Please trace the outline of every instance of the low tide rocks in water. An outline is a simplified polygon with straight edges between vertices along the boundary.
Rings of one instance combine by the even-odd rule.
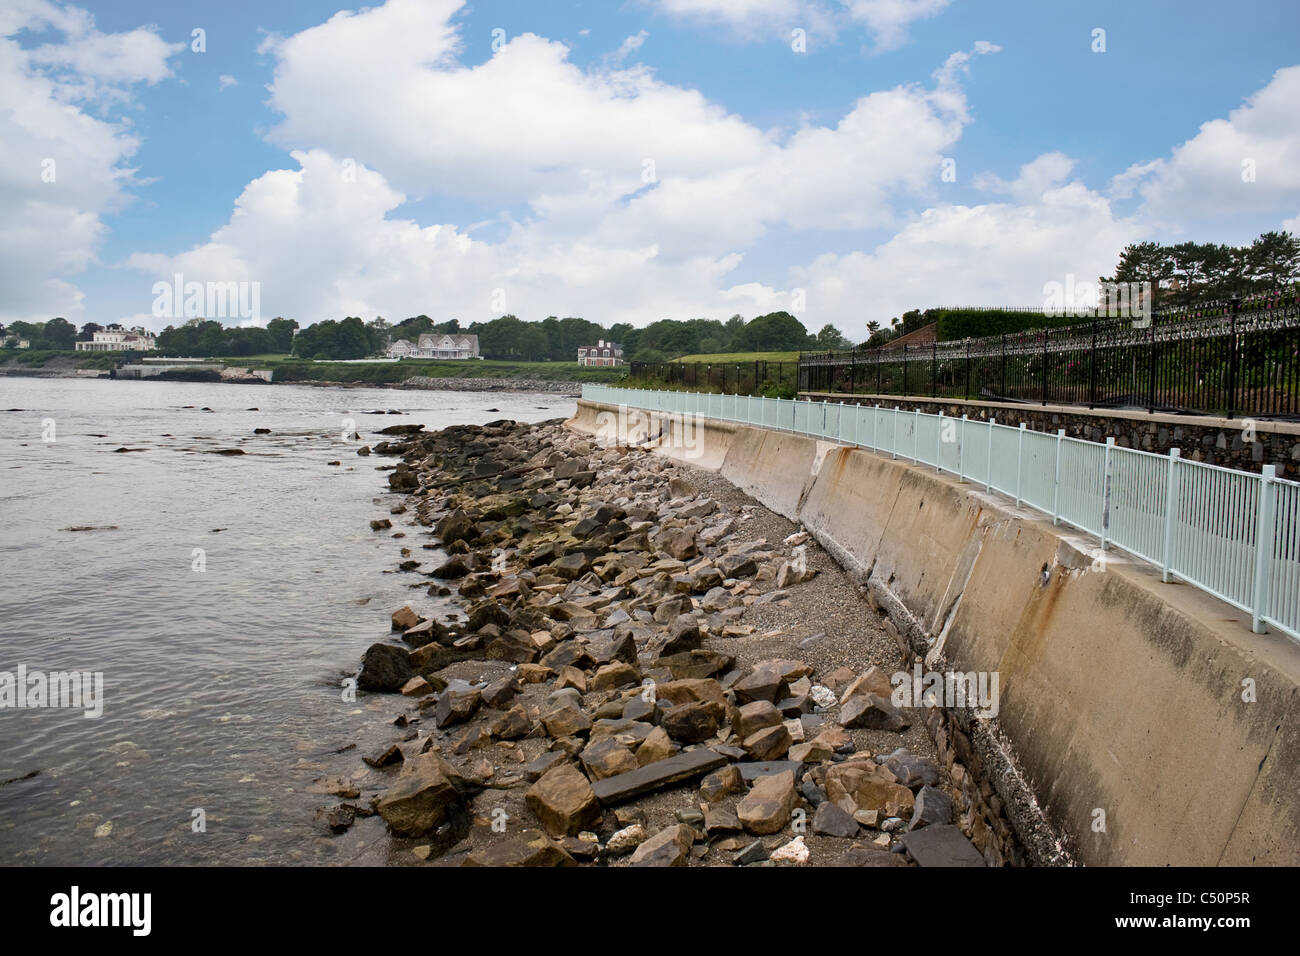
[[[845,667],[838,641],[869,646],[880,662],[902,660],[884,630],[798,637],[769,627],[778,612],[829,628],[848,621],[818,602],[868,605],[808,536],[707,475],[632,446],[601,447],[553,422],[534,425],[500,421],[427,433],[408,429],[373,447],[374,453],[401,456],[389,485],[409,498],[391,511],[429,542],[414,552],[416,535],[399,540],[403,570],[430,577],[429,594],[456,597],[461,610],[440,619],[420,613],[417,599],[392,613],[393,638],[368,648],[357,680],[361,691],[409,696],[390,745],[364,759],[384,774],[382,787],[320,811],[339,833],[358,815],[378,814],[389,827],[397,858],[448,865],[910,865],[907,837],[926,827],[945,842],[969,845],[961,831],[962,795],[951,774],[926,756],[935,753],[915,712],[891,705],[888,666]]]

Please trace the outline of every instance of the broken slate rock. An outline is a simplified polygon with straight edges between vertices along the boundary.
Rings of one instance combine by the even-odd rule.
[[[625,802],[643,794],[685,782],[715,770],[728,762],[726,758],[706,748],[701,748],[692,751],[679,753],[671,757],[648,764],[633,771],[597,781],[592,786],[599,801],[607,806]]]
[[[843,809],[829,800],[825,800],[818,805],[813,817],[813,831],[817,834],[841,838],[850,838],[857,835],[859,828],[857,821]]]
[[[686,859],[695,838],[695,831],[690,827],[683,824],[676,824],[651,837],[637,847],[630,860],[630,865],[644,867],[678,867],[686,865]]]
[[[748,832],[758,835],[774,834],[786,826],[798,801],[793,771],[786,770],[781,772],[764,776],[755,781],[750,791],[737,805],[737,815]]]
[[[950,824],[953,819],[954,805],[950,797],[944,791],[932,786],[923,786],[916,795],[913,814],[909,824],[909,830],[916,830],[926,826]]]

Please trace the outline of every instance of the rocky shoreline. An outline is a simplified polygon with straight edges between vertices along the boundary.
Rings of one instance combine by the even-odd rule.
[[[400,388],[449,391],[510,391],[552,393],[570,396],[581,396],[582,383],[576,382],[529,379],[475,378],[414,376],[393,387]]]
[[[475,392],[505,392],[546,393],[577,397],[581,395],[582,383],[532,379],[451,377],[447,378],[433,378],[422,376],[414,376],[399,382],[390,383],[355,381],[297,380],[273,383],[322,387],[387,389],[396,390],[425,390]]]
[[[370,525],[377,532],[394,532],[402,572],[427,576],[428,605],[454,600],[461,610],[438,617],[413,602],[392,613],[393,638],[369,647],[356,680],[361,691],[409,697],[387,744],[364,758],[367,767],[330,792],[344,801],[319,811],[325,829],[342,834],[360,818],[380,817],[391,835],[395,862],[443,865],[981,865],[1007,862],[1008,849],[983,814],[978,781],[925,731],[943,722],[937,710],[896,709],[889,676],[905,664],[900,640],[887,619],[807,535],[713,475],[628,446],[603,447],[553,422],[534,425],[502,421],[423,434],[419,425],[384,428],[387,439],[359,453],[400,456],[388,484],[407,499]]]

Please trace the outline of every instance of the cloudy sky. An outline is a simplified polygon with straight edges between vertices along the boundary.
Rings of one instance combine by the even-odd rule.
[[[795,311],[811,330],[830,322],[854,338],[909,308],[951,304],[1042,304],[1045,283],[1109,274],[1123,245],[1144,239],[1243,242],[1268,229],[1300,229],[1300,5],[1292,0],[631,0],[601,2],[398,0],[355,10],[316,0],[202,2],[5,0],[0,5],[0,320],[127,321],[157,330],[176,320],[152,314],[156,281],[259,282],[261,319],[456,317],[467,323],[511,312],[525,319],[574,315],[605,323]]]

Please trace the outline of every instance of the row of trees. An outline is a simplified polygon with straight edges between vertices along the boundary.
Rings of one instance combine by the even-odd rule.
[[[269,321],[266,327],[226,327],[216,320],[191,319],[179,327],[169,326],[157,336],[157,348],[160,353],[169,356],[202,357],[240,357],[271,353],[284,353],[290,350],[298,324],[295,320],[278,317]]]
[[[1300,280],[1300,239],[1285,230],[1263,233],[1249,245],[1231,246],[1222,244],[1187,242],[1171,245],[1149,242],[1128,245],[1121,254],[1113,278],[1102,278],[1100,282],[1150,282],[1157,291],[1157,305],[1183,305],[1199,300],[1221,298],[1284,287]]]
[[[423,314],[392,325],[380,317],[367,324],[357,317],[319,322],[300,331],[293,341],[293,354],[306,358],[360,358],[382,352],[390,342],[405,339],[415,342],[422,333],[471,334],[478,336],[480,353],[486,359],[521,361],[576,361],[577,349],[604,340],[621,344],[626,360],[661,361],[689,354],[746,351],[779,351],[852,347],[835,327],[827,325],[816,335],[810,335],[801,322],[787,312],[775,312],[747,321],[737,314],[725,322],[705,319],[658,321],[641,330],[623,322],[608,327],[577,317],[551,317],[532,323],[511,315],[463,327],[457,319],[438,322]]]
[[[1286,231],[1265,232],[1248,245],[1232,246],[1223,244],[1187,242],[1169,245],[1152,242],[1129,244],[1121,253],[1113,276],[1098,278],[1100,283],[1152,283],[1158,308],[1185,305],[1195,302],[1268,291],[1288,287],[1300,281],[1300,238]],[[867,323],[869,337],[859,348],[875,348],[942,318],[953,310],[916,309],[904,313],[885,327],[875,320]]]
[[[7,327],[0,324],[0,342],[9,347],[16,347],[20,340],[28,340],[32,349],[74,349],[76,340],[89,340],[93,332],[101,327],[89,322],[90,330],[83,335],[79,335],[76,326],[60,316],[43,323],[35,323],[23,321],[12,321]]]
[[[607,327],[578,317],[551,317],[532,323],[511,315],[463,327],[457,319],[438,322],[423,314],[392,324],[380,316],[367,323],[358,317],[325,320],[301,329],[295,320],[277,317],[263,327],[225,327],[219,321],[194,318],[157,335],[157,350],[164,355],[196,357],[239,357],[270,353],[289,353],[305,359],[358,359],[382,354],[391,343],[403,338],[414,342],[424,333],[465,333],[478,335],[480,352],[485,358],[518,361],[576,361],[577,349],[603,340],[620,343],[628,360],[663,361],[688,354],[737,352],[845,349],[853,346],[835,327],[828,325],[812,336],[798,319],[786,312],[774,312],[748,321],[736,314],[725,322],[710,319],[662,320],[640,329],[623,322]],[[103,326],[88,322],[79,330],[61,317],[44,323],[12,322],[7,330],[0,326],[0,341],[12,345],[26,339],[36,349],[73,349],[76,341],[87,341]]]

